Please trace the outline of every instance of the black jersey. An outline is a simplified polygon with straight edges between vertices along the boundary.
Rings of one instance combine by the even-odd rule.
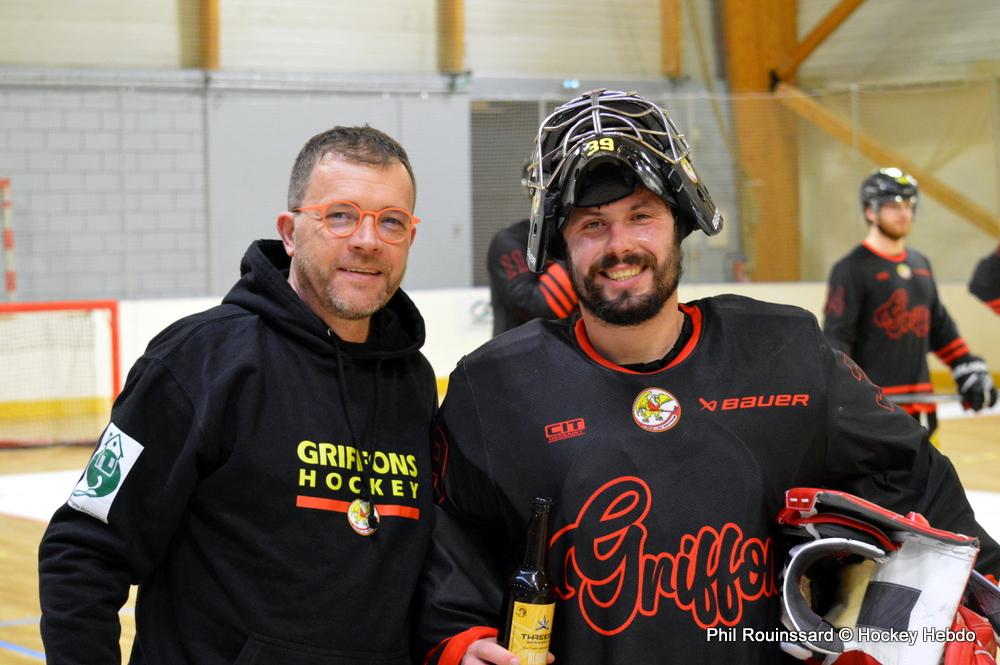
[[[494,336],[536,318],[556,319],[568,317],[576,310],[577,299],[564,266],[559,262],[550,262],[543,273],[535,273],[529,269],[524,257],[529,229],[529,220],[525,219],[501,230],[494,236],[488,248],[487,263],[489,274]]]
[[[1000,571],[998,547],[978,526],[950,462],[929,445],[924,429],[885,399],[852,360],[828,346],[813,316],[798,308],[725,295],[679,306],[691,322],[691,335],[667,367],[648,373],[633,372],[601,357],[589,342],[582,322],[535,321],[491,341],[462,360],[452,374],[435,433],[437,507],[435,533],[422,587],[419,622],[432,662],[455,663],[465,648],[450,649],[482,626],[498,626],[504,580],[517,565],[533,496],[554,498],[548,561],[558,598],[551,649],[561,663],[773,663],[778,661],[778,642],[745,640],[742,630],[774,630],[781,626],[777,574],[786,553],[774,519],[789,487],[808,486],[844,489],[900,513],[920,511],[936,526],[981,536],[984,547],[979,565]]]
[[[909,248],[897,256],[884,256],[866,243],[857,247],[834,265],[830,274],[823,330],[832,345],[852,357],[863,369],[874,383],[882,387],[887,394],[929,393],[933,392],[926,355],[933,350],[943,362],[950,366],[969,353],[969,348],[940,300],[929,261],[921,253]],[[934,410],[934,404],[914,404],[903,406],[910,413]]]
[[[982,301],[996,313],[1000,315],[1000,246],[995,251],[980,260],[975,269],[969,284],[969,291]]]

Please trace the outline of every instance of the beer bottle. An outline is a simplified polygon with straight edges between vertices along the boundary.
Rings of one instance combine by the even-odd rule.
[[[521,665],[545,665],[550,641],[555,604],[546,569],[546,558],[548,542],[548,527],[551,498],[535,498],[527,531],[527,542],[523,562],[510,578],[506,588],[503,604],[503,623],[498,634],[498,643],[519,657]]]

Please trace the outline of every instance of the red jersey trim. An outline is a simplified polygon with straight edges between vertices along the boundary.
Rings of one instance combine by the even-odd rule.
[[[920,393],[929,393],[933,392],[933,383],[920,383],[918,384],[909,384],[890,386],[882,386],[883,393],[889,395],[897,394]]]
[[[570,308],[577,303],[577,298],[570,279],[567,273],[563,267],[557,263],[550,265],[545,274],[554,279],[568,300]]]
[[[898,403],[896,405],[900,407],[903,411],[910,415],[921,413],[936,413],[937,409],[935,404],[926,404],[918,403],[914,404]]]
[[[887,255],[877,250],[866,241],[862,241],[862,245],[872,253],[886,260],[896,263],[901,263],[908,257],[905,248],[902,253],[897,255]]]
[[[950,366],[957,359],[962,356],[966,355],[971,352],[963,338],[959,337],[952,342],[941,348],[934,351],[941,361]]]
[[[567,317],[570,312],[560,304],[557,298],[553,295],[549,286],[543,281],[539,281],[538,288],[546,302],[547,305],[556,318],[562,319]]]
[[[930,383],[921,383],[919,384],[912,384],[882,387],[882,391],[886,395],[913,394],[933,394],[933,385]],[[918,413],[936,413],[936,405],[932,403],[927,404],[921,403],[896,403],[903,411],[911,415]]]
[[[428,665],[437,651],[443,647],[437,662],[438,665],[458,665],[472,643],[480,639],[497,636],[498,632],[496,628],[481,626],[476,626],[445,640],[432,650],[424,661],[424,665]]]
[[[677,308],[691,318],[692,326],[692,333],[690,338],[677,356],[665,367],[649,372],[639,372],[625,368],[601,356],[591,343],[587,335],[583,319],[579,319],[574,326],[574,334],[581,349],[591,360],[604,367],[621,373],[637,375],[650,375],[657,374],[675,366],[688,357],[697,345],[702,331],[702,314],[697,307],[679,303]]]

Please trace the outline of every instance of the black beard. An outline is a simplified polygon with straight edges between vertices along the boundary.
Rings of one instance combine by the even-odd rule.
[[[683,269],[682,264],[683,256],[679,241],[674,244],[672,251],[659,266],[651,254],[626,254],[622,259],[613,254],[607,254],[596,264],[592,265],[587,274],[581,279],[571,259],[567,261],[570,277],[582,307],[588,310],[601,320],[613,325],[624,326],[635,326],[651,319],[661,311],[666,301],[676,292]],[[653,291],[635,299],[630,291],[625,291],[613,299],[606,297],[603,290],[596,283],[597,273],[623,263],[653,268]]]

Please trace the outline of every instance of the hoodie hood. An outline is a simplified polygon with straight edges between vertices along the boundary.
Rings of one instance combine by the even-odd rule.
[[[257,314],[270,325],[319,353],[336,355],[338,345],[341,352],[359,359],[382,359],[397,358],[417,352],[423,345],[425,337],[424,321],[416,307],[402,289],[398,289],[383,309],[373,315],[369,338],[365,343],[357,344],[344,342],[312,311],[291,287],[288,281],[290,261],[280,240],[257,240],[250,245],[241,262],[241,278],[223,299],[224,303],[236,305]]]

